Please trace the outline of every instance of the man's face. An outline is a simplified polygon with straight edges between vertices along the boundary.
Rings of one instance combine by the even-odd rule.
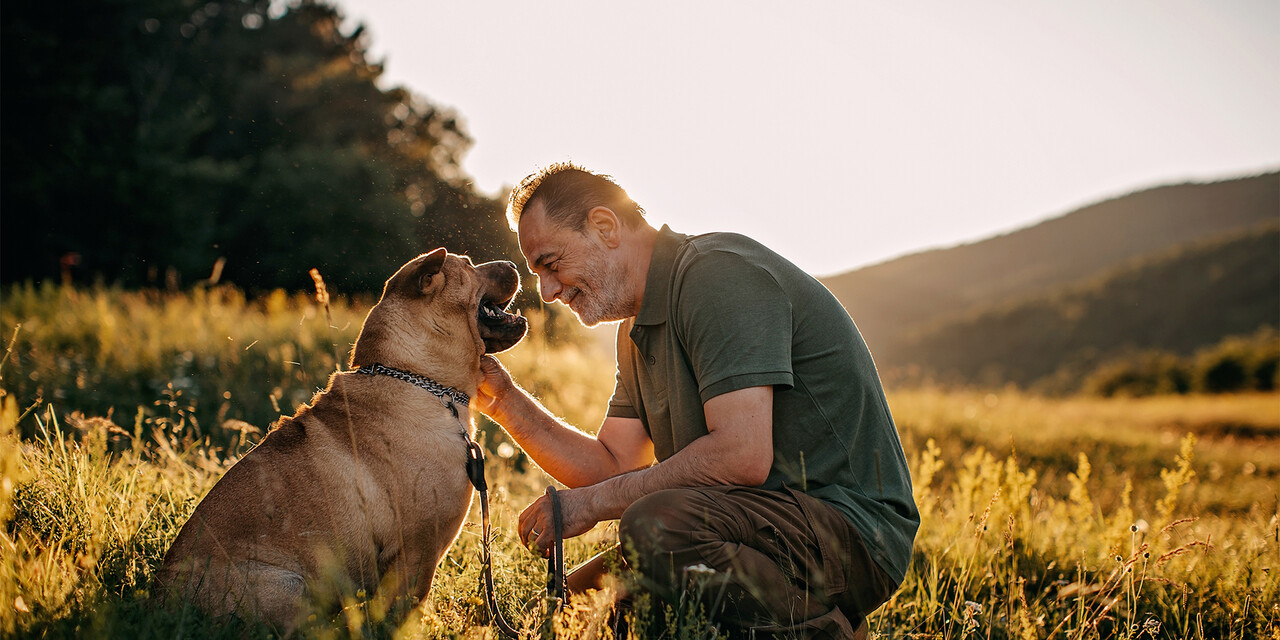
[[[524,209],[518,229],[520,247],[530,269],[538,278],[541,298],[546,302],[558,301],[568,306],[585,326],[591,327],[602,322],[622,320],[632,315],[629,293],[626,289],[625,266],[609,255],[608,249],[588,227],[584,233],[557,227],[546,220],[542,202],[536,202]]]

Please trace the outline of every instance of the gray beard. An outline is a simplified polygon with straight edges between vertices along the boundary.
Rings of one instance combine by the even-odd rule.
[[[625,265],[620,262],[607,260],[602,249],[594,253],[583,268],[583,280],[588,289],[578,289],[577,308],[571,308],[584,326],[593,327],[603,322],[611,322],[623,320],[635,314],[636,310],[632,308],[635,298],[634,291],[628,290]]]

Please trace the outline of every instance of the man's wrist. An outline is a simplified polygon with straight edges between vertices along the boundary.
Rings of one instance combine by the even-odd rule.
[[[504,389],[500,394],[493,396],[486,413],[493,421],[501,425],[507,425],[513,415],[519,412],[517,405],[520,401],[526,399],[526,394],[514,383]]]
[[[583,500],[590,512],[598,521],[618,519],[636,497],[628,497],[635,489],[638,476],[643,470],[636,470],[607,479],[595,484],[582,487],[578,490],[584,493]]]

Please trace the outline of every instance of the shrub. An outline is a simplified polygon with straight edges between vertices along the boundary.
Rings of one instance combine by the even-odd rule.
[[[1280,335],[1275,328],[1263,327],[1253,334],[1229,337],[1188,357],[1181,357],[1164,351],[1146,351],[1109,360],[1084,377],[1081,388],[1087,394],[1109,397],[1120,396],[1136,397],[1165,394],[1182,394],[1194,391],[1212,394],[1275,390],[1280,384]]]
[[[1187,365],[1174,355],[1166,352],[1150,351],[1128,358],[1112,361],[1100,367],[1086,378],[1083,384],[1086,393],[1108,397],[1117,396],[1141,396],[1176,393],[1186,393],[1190,390],[1191,378]]]
[[[1280,335],[1275,328],[1265,327],[1250,335],[1229,337],[1219,343],[1196,354],[1194,361],[1196,376],[1196,389],[1206,393],[1224,393],[1246,391],[1268,391],[1276,388],[1277,368],[1280,361]]]

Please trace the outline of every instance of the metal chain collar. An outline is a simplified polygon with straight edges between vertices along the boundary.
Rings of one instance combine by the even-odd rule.
[[[454,403],[464,406],[468,406],[470,401],[469,395],[453,387],[447,387],[429,378],[376,363],[370,366],[363,366],[356,368],[355,373],[367,375],[386,375],[410,383],[435,395],[451,408]]]

